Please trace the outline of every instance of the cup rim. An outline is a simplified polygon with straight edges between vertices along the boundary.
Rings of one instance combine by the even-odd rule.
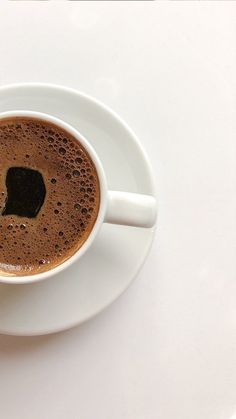
[[[9,111],[0,112],[0,120],[12,117],[28,117],[37,119],[41,119],[56,125],[65,130],[80,142],[86,150],[91,158],[96,168],[99,180],[100,194],[100,200],[97,218],[89,235],[85,242],[82,245],[74,254],[57,266],[47,271],[30,275],[15,276],[13,275],[0,275],[0,283],[15,284],[25,284],[37,282],[45,280],[61,272],[66,269],[79,259],[90,247],[99,231],[104,220],[107,207],[107,182],[104,170],[101,162],[96,152],[87,139],[74,127],[61,119],[49,114],[37,111],[23,110],[15,110]]]

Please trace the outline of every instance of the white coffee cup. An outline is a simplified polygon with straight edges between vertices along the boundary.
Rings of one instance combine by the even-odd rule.
[[[120,191],[112,191],[108,190],[106,176],[100,160],[95,151],[88,141],[75,128],[63,121],[53,116],[39,112],[29,111],[9,111],[0,113],[0,120],[11,117],[26,117],[40,119],[56,125],[65,130],[81,143],[89,154],[96,168],[100,185],[100,205],[96,221],[91,231],[89,236],[84,243],[75,254],[57,266],[44,272],[31,275],[14,275],[0,274],[0,282],[4,283],[17,284],[30,283],[44,280],[64,270],[81,257],[89,248],[95,239],[103,223],[107,223],[146,228],[150,228],[156,223],[157,205],[156,200],[154,196],[133,193]]]

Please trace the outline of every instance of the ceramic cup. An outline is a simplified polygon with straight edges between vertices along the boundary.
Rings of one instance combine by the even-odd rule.
[[[157,211],[157,205],[155,197],[147,195],[137,194],[126,191],[116,191],[108,190],[106,176],[100,160],[95,151],[88,141],[75,128],[63,121],[53,116],[39,112],[29,111],[9,111],[0,113],[0,120],[11,117],[26,117],[40,119],[56,125],[65,130],[81,143],[89,154],[96,168],[100,185],[100,203],[98,215],[95,223],[88,238],[75,254],[65,261],[56,267],[44,272],[31,275],[20,275],[16,276],[0,275],[0,282],[13,284],[20,283],[30,283],[44,280],[68,268],[73,263],[78,260],[89,249],[96,237],[103,223],[117,224],[136,227],[149,228],[155,224]]]

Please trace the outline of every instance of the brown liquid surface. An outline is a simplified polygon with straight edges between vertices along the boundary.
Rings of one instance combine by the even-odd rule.
[[[83,146],[73,137],[61,128],[44,121],[23,117],[4,119],[0,121],[0,274],[11,275],[27,275],[39,273],[53,268],[60,264],[76,252],[83,244],[89,235],[96,220],[99,208],[100,192],[98,176],[93,163]]]

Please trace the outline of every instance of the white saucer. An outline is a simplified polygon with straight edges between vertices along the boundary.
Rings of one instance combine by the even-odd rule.
[[[35,335],[51,333],[63,330],[79,324],[95,315],[112,303],[128,286],[134,278],[144,261],[150,248],[153,239],[154,229],[146,229],[108,225],[104,224],[99,235],[85,256],[65,272],[40,283],[25,285],[0,285],[0,333],[19,335]],[[154,194],[153,179],[148,161],[135,135],[118,116],[95,100],[76,91],[58,86],[29,84],[23,88],[21,84],[0,88],[0,112],[11,110],[33,110],[51,114],[64,120],[74,126],[91,142],[102,162],[105,169],[110,189],[128,191],[149,194]]]

